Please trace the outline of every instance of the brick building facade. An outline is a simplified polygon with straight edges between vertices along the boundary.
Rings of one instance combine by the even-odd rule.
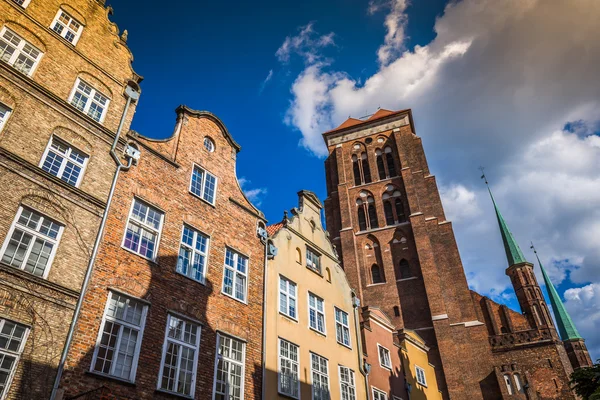
[[[43,399],[49,397],[62,350],[104,209],[115,167],[109,153],[126,101],[122,93],[127,84],[136,86],[141,79],[131,68],[132,56],[117,28],[108,18],[109,10],[98,0],[0,0],[0,196],[0,329],[3,340],[0,345],[0,399]],[[124,119],[124,128],[128,127],[135,111],[133,104]]]
[[[87,392],[91,396],[125,399],[168,399],[175,395],[198,399],[259,399],[261,395],[262,363],[262,310],[265,246],[257,234],[258,225],[264,226],[264,216],[245,198],[235,175],[236,156],[240,148],[219,119],[211,113],[179,106],[173,137],[163,140],[146,139],[132,131],[128,139],[142,151],[139,164],[121,175],[117,185],[107,224],[106,234],[100,248],[67,361],[61,385],[65,400]]]
[[[337,128],[323,135],[330,153],[325,163],[328,197],[325,202],[328,230],[340,254],[348,280],[366,306],[375,306],[385,313],[397,331],[408,329],[416,331],[429,348],[429,362],[435,368],[438,384],[444,398],[463,399],[571,399],[575,397],[569,388],[568,379],[572,367],[563,344],[553,324],[532,267],[523,257],[514,256],[518,248],[499,212],[498,217],[509,261],[506,273],[511,277],[523,314],[517,313],[469,290],[450,221],[446,220],[434,176],[430,174],[420,138],[416,135],[410,109],[396,112],[380,110],[368,119],[349,119]],[[583,340],[574,337],[571,348],[585,349]],[[388,386],[388,399],[394,389]]]

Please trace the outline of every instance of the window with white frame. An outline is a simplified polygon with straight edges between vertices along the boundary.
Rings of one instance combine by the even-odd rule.
[[[67,13],[60,8],[52,23],[50,27],[58,34],[68,41],[74,45],[76,44],[83,30],[83,25],[74,19]]]
[[[14,3],[18,4],[24,8],[26,8],[28,5],[30,1],[31,0],[13,0]]]
[[[15,372],[26,341],[29,330],[26,326],[4,319],[0,319],[0,399],[4,399],[9,389],[11,381]]]
[[[312,386],[312,400],[330,400],[328,372],[328,360],[314,353],[311,353],[311,364]]]
[[[326,334],[325,322],[324,305],[324,300],[321,298],[309,292],[308,294],[309,298],[309,327],[323,334]]]
[[[209,237],[184,224],[178,258],[177,267],[177,272],[202,283],[205,282],[207,259],[209,246]]]
[[[203,143],[206,150],[210,152],[214,152],[215,148],[215,145],[213,141],[210,137],[209,138],[208,136],[204,138],[204,142]]]
[[[28,76],[32,75],[40,60],[43,54],[41,51],[9,29],[5,27],[0,31],[0,60],[12,66],[12,67]]]
[[[416,375],[416,379],[418,383],[424,386],[427,386],[426,380],[425,371],[422,367],[416,366],[415,367]]]
[[[134,381],[147,311],[148,306],[140,301],[122,294],[110,291],[93,357],[91,371],[112,376],[129,381]]]
[[[307,267],[319,273],[321,273],[320,255],[319,255],[314,251],[311,249],[307,247],[306,252],[306,263]]]
[[[163,218],[163,213],[138,199],[134,198],[123,242],[124,247],[140,255],[149,259],[154,260],[156,256]]]
[[[226,248],[225,262],[224,266],[223,283],[223,293],[245,303],[247,299],[247,280],[248,258],[229,248]]]
[[[279,384],[278,389],[279,393],[298,399],[300,395],[299,389],[300,385],[299,376],[299,347],[283,339],[279,339]]]
[[[195,195],[214,205],[215,201],[216,190],[217,182],[217,178],[205,170],[197,166],[194,166],[190,187],[190,191]]]
[[[201,329],[199,325],[173,315],[169,314],[168,317],[160,371],[159,384],[159,389],[180,394],[191,397],[194,397],[195,382]]]
[[[23,270],[37,276],[46,277],[54,257],[59,240],[63,230],[63,226],[55,221],[34,210],[24,207],[20,207],[2,248],[2,262]]]
[[[12,110],[4,104],[0,103],[0,132],[8,119]]]
[[[293,319],[297,319],[296,296],[296,287],[297,287],[295,283],[280,275],[279,304],[279,312]]]
[[[349,321],[349,317],[347,313],[335,307],[336,336],[338,343],[350,347],[351,345],[350,336]]]
[[[341,390],[341,400],[356,400],[356,392],[354,371],[347,367],[340,365],[339,370]]]
[[[391,362],[390,353],[388,349],[378,344],[379,361],[381,366],[385,368],[391,369]]]
[[[88,160],[88,156],[59,139],[55,137],[52,137],[42,159],[41,168],[45,171],[76,187],[80,185],[83,172]]]
[[[217,336],[217,354],[215,364],[215,379],[213,400],[242,400],[244,396],[243,388],[244,374],[245,343],[239,340],[219,334]]]
[[[79,78],[77,78],[69,99],[70,104],[99,123],[103,122],[110,102],[109,98],[84,81]]]
[[[388,398],[387,394],[384,392],[372,386],[373,400],[387,400]]]

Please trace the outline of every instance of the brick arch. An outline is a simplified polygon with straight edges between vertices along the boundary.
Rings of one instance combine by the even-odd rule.
[[[47,47],[44,40],[39,36],[28,28],[15,21],[9,20],[5,22],[5,26],[30,43],[36,47],[41,51],[45,53],[47,51]]]
[[[136,186],[133,190],[134,197],[139,197],[140,199],[149,203],[156,206],[163,211],[166,211],[167,207],[165,203],[164,197],[155,191],[140,186]]]
[[[87,139],[78,133],[68,128],[61,126],[57,126],[51,131],[61,139],[71,144],[78,149],[84,151],[86,154],[91,155],[93,151],[93,146],[91,142]]]
[[[86,19],[83,14],[82,14],[77,10],[68,4],[64,3],[61,3],[59,7],[66,12],[72,16],[78,22],[85,26],[87,23]]]
[[[381,279],[384,283],[386,280],[385,272],[383,266],[383,260],[382,256],[381,245],[378,239],[374,235],[368,234],[362,242],[363,264],[365,268],[366,276],[368,276],[367,282],[373,283],[371,270],[373,265],[377,265],[379,268]]]
[[[357,141],[352,144],[351,149],[353,154],[358,154],[359,158],[360,157],[360,153],[368,151],[367,150],[366,146],[363,142]]]
[[[0,102],[10,108],[14,111],[15,108],[17,104],[17,99],[9,90],[4,87],[0,86]]]
[[[62,202],[60,198],[47,192],[31,189],[24,192],[20,200],[21,204],[31,207],[56,220],[64,224],[71,220],[71,216],[68,209]]]
[[[80,70],[77,75],[80,79],[91,85],[97,90],[111,99],[113,98],[113,91],[101,80],[92,74],[86,71]]]

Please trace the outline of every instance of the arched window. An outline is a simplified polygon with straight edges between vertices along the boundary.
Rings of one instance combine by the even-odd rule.
[[[356,155],[353,155],[352,158],[353,167],[354,181],[355,186],[357,186],[361,184],[360,168],[359,167],[358,159]]]
[[[521,376],[517,373],[516,372],[513,376],[515,383],[515,389],[517,393],[524,393],[524,391],[523,386],[520,377]]]
[[[539,326],[543,325],[538,306],[535,303],[533,306],[533,312],[535,320]]]
[[[375,207],[373,203],[368,204],[368,210],[369,222],[370,228],[373,229],[378,228],[378,222],[377,215]]]
[[[390,201],[384,201],[384,212],[386,221],[386,225],[394,225],[395,222],[393,212],[392,205]]]
[[[301,254],[301,250],[298,248],[296,248],[296,262],[300,263],[300,264],[302,263]]]
[[[547,321],[547,325],[552,326],[553,326],[553,321],[549,314],[549,312],[546,304],[544,304],[543,307],[545,317]]]
[[[507,389],[509,395],[511,395],[513,394],[512,383],[510,377],[510,375],[506,374],[504,375],[503,375]]]
[[[326,268],[326,276],[327,282],[331,282],[331,272],[329,268]]]
[[[411,277],[411,273],[410,266],[407,260],[406,259],[402,259],[398,264],[399,268],[399,279],[405,279]]]
[[[394,316],[399,317],[400,315],[400,311],[398,306],[394,306],[393,308],[394,314]]]
[[[371,268],[371,272],[372,282],[373,284],[377,283],[381,283],[383,282],[380,269],[378,265],[377,264],[373,264]]]
[[[358,216],[359,230],[361,231],[365,231],[367,230],[367,226],[365,212],[364,207],[361,205],[359,205],[358,210]]]
[[[404,206],[402,201],[401,198],[397,197],[395,201],[396,214],[398,219],[398,223],[404,222],[406,221],[406,217],[404,209]]]
[[[389,177],[393,177],[397,175],[396,174],[395,163],[393,158],[392,149],[389,147],[384,148],[387,163],[388,173]]]
[[[376,150],[376,162],[378,171],[379,179],[382,180],[387,178],[383,159],[383,155],[380,150]]]
[[[362,163],[362,167],[363,173],[364,183],[370,183],[371,181],[371,176],[369,164],[367,156],[367,154],[363,152],[361,155]]]

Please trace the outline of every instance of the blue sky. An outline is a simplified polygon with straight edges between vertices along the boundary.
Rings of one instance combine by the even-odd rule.
[[[128,43],[135,56],[134,69],[145,77],[142,96],[132,128],[149,137],[170,136],[175,122],[174,109],[180,104],[212,112],[219,116],[242,147],[238,160],[238,175],[245,189],[271,222],[280,220],[283,210],[296,206],[298,189],[309,189],[325,199],[322,132],[338,125],[349,116],[358,117],[374,112],[378,106],[391,109],[412,108],[418,135],[422,137],[432,173],[436,176],[448,218],[453,225],[470,286],[481,293],[518,308],[510,283],[504,273],[506,261],[492,208],[477,167],[484,164],[496,200],[528,259],[534,259],[527,243],[533,239],[544,264],[596,359],[600,353],[600,272],[600,136],[600,81],[596,72],[600,61],[600,42],[587,39],[600,36],[600,8],[595,0],[572,0],[567,4],[540,0],[462,0],[449,3],[439,0],[416,1],[396,0],[267,1],[259,3],[182,1],[173,7],[149,7],[147,1],[109,1],[116,11],[112,20],[129,32]]]

